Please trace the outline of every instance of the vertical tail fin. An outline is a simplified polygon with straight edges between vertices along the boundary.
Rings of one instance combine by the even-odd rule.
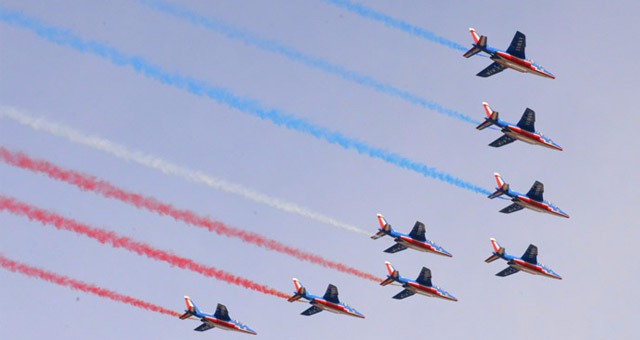
[[[471,34],[474,41],[474,46],[463,55],[466,59],[482,51],[487,45],[487,38],[484,36],[478,36],[474,28],[470,28],[469,30]]]
[[[485,128],[497,123],[498,119],[498,112],[494,111],[490,108],[488,103],[484,102],[483,101],[483,105],[485,112],[486,116],[485,121],[476,127],[476,129],[481,130],[485,129]]]
[[[294,295],[291,296],[288,300],[289,302],[293,302],[298,300],[304,297],[306,297],[306,291],[305,287],[301,284],[297,278],[293,278],[293,281],[295,290]]]
[[[387,269],[388,275],[388,277],[380,283],[380,285],[385,286],[395,281],[399,278],[399,272],[393,267],[389,261],[385,261],[385,265]]]
[[[504,181],[499,173],[494,173],[494,175],[497,185],[496,191],[490,195],[489,194],[488,198],[492,199],[500,196],[509,192],[509,184],[508,184]]]
[[[375,234],[370,237],[373,239],[377,239],[391,232],[392,229],[390,224],[388,224],[386,220],[381,214],[377,214],[378,221],[380,226],[380,230]]]
[[[201,313],[197,307],[190,298],[189,296],[184,296],[186,307],[185,313],[180,316],[180,319],[184,319],[188,318],[192,316],[197,316]]]
[[[488,258],[484,261],[488,263],[489,263],[494,261],[503,256],[504,256],[505,252],[505,248],[500,245],[494,238],[490,239],[492,246],[493,250],[493,254]]]

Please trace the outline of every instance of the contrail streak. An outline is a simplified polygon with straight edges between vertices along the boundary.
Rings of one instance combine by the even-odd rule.
[[[156,10],[172,16],[189,21],[193,25],[200,26],[219,33],[233,40],[237,40],[249,45],[271,52],[276,53],[293,61],[299,62],[309,67],[318,69],[324,72],[336,75],[344,79],[372,89],[379,92],[399,98],[410,103],[468,123],[479,124],[480,122],[468,116],[451,109],[446,108],[435,102],[382,82],[370,77],[331,63],[325,60],[305,54],[279,42],[262,38],[254,34],[233,27],[216,18],[210,17],[204,17],[177,5],[155,0],[137,0],[138,2]],[[442,37],[438,39],[445,41]]]
[[[113,291],[80,281],[35,267],[30,266],[10,259],[0,254],[0,267],[13,272],[22,274],[33,278],[37,278],[48,282],[80,291],[95,295],[115,301],[123,303],[146,310],[156,312],[177,318],[181,314],[170,310],[129,296],[123,295]]]
[[[347,0],[322,0],[322,1],[347,10],[367,19],[380,22],[391,28],[397,29],[423,39],[440,44],[441,45],[459,51],[467,51],[467,48],[457,43],[437,35],[436,34],[425,29],[411,24],[403,20],[394,18],[360,4],[355,3]]]
[[[0,146],[0,160],[8,164],[28,170],[42,173],[50,177],[76,186],[83,190],[95,192],[106,197],[113,198],[132,205],[163,215],[169,216],[177,220],[196,226],[204,228],[219,235],[236,238],[248,243],[291,256],[303,261],[307,261],[312,263],[377,282],[377,277],[360,271],[356,269],[286,245],[256,233],[249,232],[234,228],[208,218],[200,216],[190,210],[178,209],[169,204],[161,202],[154,198],[126,191],[107,182],[82,173],[61,168],[49,162],[41,160],[35,160],[23,153],[14,153]]]
[[[190,259],[178,256],[171,253],[134,240],[125,236],[120,236],[114,232],[92,227],[45,210],[21,202],[16,199],[0,196],[0,211],[7,211],[13,214],[26,217],[31,220],[37,221],[45,225],[51,225],[58,229],[69,231],[92,238],[102,244],[106,244],[116,248],[122,248],[134,253],[156,260],[165,262],[171,265],[209,277],[265,294],[287,299],[287,294],[249,280],[212,267],[200,264]]]
[[[226,89],[210,85],[202,81],[177,73],[168,72],[160,67],[150,63],[141,57],[127,55],[114,48],[102,43],[94,41],[86,41],[67,30],[43,24],[37,20],[23,15],[21,13],[0,8],[0,20],[15,27],[21,27],[33,32],[42,38],[57,45],[69,47],[79,52],[91,54],[104,59],[117,66],[128,67],[147,77],[198,96],[205,96],[221,104],[259,118],[287,128],[339,146],[347,150],[354,150],[358,153],[422,175],[431,178],[483,195],[488,195],[492,192],[429,166],[383,149],[344,135],[340,132],[331,130],[314,124],[305,119],[300,118],[280,110],[262,106],[258,101],[248,98],[238,96]]]
[[[25,113],[9,107],[0,106],[0,117],[6,117],[38,131],[43,131],[56,136],[65,138],[69,141],[99,150],[124,160],[134,162],[143,166],[196,183],[205,185],[211,188],[236,195],[248,200],[263,204],[282,211],[299,215],[306,218],[354,232],[367,235],[368,233],[362,229],[310,210],[293,203],[282,200],[212,176],[177,165],[163,159],[136,151],[131,150],[124,146],[100,137],[88,135],[66,126],[55,123],[49,122],[41,118],[35,118]]]

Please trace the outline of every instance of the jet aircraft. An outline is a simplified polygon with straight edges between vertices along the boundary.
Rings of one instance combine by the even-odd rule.
[[[484,261],[488,263],[492,262],[500,258],[506,260],[509,266],[507,268],[496,274],[496,276],[504,277],[521,271],[536,275],[540,275],[561,280],[562,278],[552,270],[541,263],[537,262],[538,248],[531,243],[521,258],[507,254],[504,247],[501,247],[495,239],[491,237],[491,241],[493,249],[493,254]]]
[[[294,294],[288,300],[289,302],[293,302],[303,298],[309,301],[312,306],[300,314],[309,316],[320,312],[324,310],[339,314],[344,314],[360,318],[365,318],[365,316],[353,308],[339,301],[337,287],[332,284],[329,284],[323,297],[316,296],[308,293],[305,288],[300,283],[295,277],[293,281],[295,288]]]
[[[412,280],[402,277],[397,270],[394,269],[390,262],[386,261],[385,263],[388,273],[387,278],[379,284],[385,286],[394,282],[400,283],[404,289],[393,297],[395,299],[403,299],[417,293],[423,295],[430,297],[434,297],[452,301],[458,301],[455,297],[437,286],[434,286],[431,281],[432,277],[430,269],[423,267],[419,275],[416,280]]]
[[[388,248],[383,252],[393,253],[410,248],[420,251],[432,253],[449,257],[453,256],[443,248],[429,240],[425,238],[426,230],[425,225],[417,220],[412,230],[409,234],[404,234],[394,230],[381,214],[377,214],[380,227],[377,233],[370,237],[373,239],[377,239],[386,235],[393,237],[396,244]]]
[[[556,79],[553,74],[531,60],[525,57],[526,36],[522,33],[517,31],[508,49],[505,51],[500,50],[487,45],[487,36],[478,36],[474,28],[469,28],[474,41],[472,48],[466,52],[463,56],[468,58],[480,52],[484,52],[488,54],[493,63],[477,74],[477,76],[484,77],[488,77],[500,72],[508,68],[525,73],[530,73],[547,78]]]
[[[494,147],[500,147],[516,140],[520,140],[530,144],[535,144],[557,150],[562,151],[562,148],[551,140],[540,133],[535,131],[534,122],[535,124],[535,113],[532,109],[527,108],[517,125],[506,122],[499,119],[498,112],[494,111],[490,108],[488,103],[482,102],[486,115],[485,121],[476,127],[480,131],[492,125],[498,126],[504,134],[504,135],[488,145]]]
[[[241,332],[256,335],[257,333],[247,326],[236,320],[232,320],[229,316],[227,308],[223,304],[218,304],[215,314],[211,315],[211,314],[202,313],[187,295],[184,297],[187,309],[186,308],[185,313],[180,316],[180,319],[186,319],[192,317],[198,317],[203,323],[193,330],[203,332],[215,327],[225,330]]]
[[[509,196],[514,203],[499,211],[503,213],[511,213],[526,208],[536,211],[547,213],[558,216],[569,218],[569,215],[564,212],[552,203],[544,200],[543,197],[544,185],[537,180],[526,195],[510,190],[509,185],[504,181],[499,173],[494,173],[497,185],[495,192],[487,197],[491,199],[504,195],[502,194]]]

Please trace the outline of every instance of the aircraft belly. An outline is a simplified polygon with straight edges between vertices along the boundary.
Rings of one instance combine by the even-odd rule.
[[[409,248],[416,250],[426,252],[431,250],[426,248],[426,247],[409,242],[402,239],[398,239],[397,242],[398,243]]]
[[[331,305],[318,302],[315,302],[311,304],[325,311],[331,312],[334,313],[339,314],[343,313],[343,311],[339,309],[338,309]]]
[[[497,58],[492,60],[504,66],[515,70],[521,72],[525,73],[527,72],[531,72],[531,68],[525,67],[515,62],[502,58]]]
[[[503,133],[506,135],[510,137],[529,144],[538,144],[540,143],[536,140],[522,134],[514,132],[509,130],[509,131]]]
[[[405,285],[404,288],[408,289],[413,292],[424,296],[433,297],[439,297],[439,295],[430,290],[427,289],[422,287],[418,287],[411,285]]]
[[[525,272],[536,275],[542,275],[542,274],[539,269],[535,268],[529,268],[531,267],[521,265],[517,263],[514,263],[512,266],[524,272]]]
[[[518,200],[516,203],[526,208],[539,212],[545,212],[550,213],[550,211],[546,208],[541,207],[537,205],[533,204],[527,202],[522,200]]]

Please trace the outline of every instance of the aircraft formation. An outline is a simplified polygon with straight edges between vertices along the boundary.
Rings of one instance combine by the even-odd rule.
[[[525,57],[526,36],[518,30],[506,52],[487,45],[487,36],[478,36],[474,28],[469,28],[473,41],[472,48],[462,56],[468,58],[481,52],[488,54],[493,63],[476,75],[480,77],[490,77],[508,68],[525,73],[531,73],[545,78],[556,79],[553,74],[531,60]],[[527,107],[517,125],[500,120],[498,112],[492,110],[487,102],[483,102],[483,106],[486,116],[477,129],[483,130],[491,126],[499,128],[503,135],[488,145],[494,147],[501,147],[517,140],[559,151],[564,150],[559,145],[535,130],[535,112]],[[427,238],[425,225],[418,220],[408,234],[394,230],[381,214],[377,214],[379,228],[371,238],[375,240],[388,235],[396,243],[383,251],[390,254],[409,249],[449,257],[454,256],[442,247]],[[499,211],[508,214],[527,208],[534,211],[547,213],[556,216],[570,218],[567,214],[555,205],[543,199],[544,185],[537,180],[525,195],[512,190],[499,173],[493,173],[497,184],[496,191],[487,197],[492,199],[507,195],[513,203]],[[383,286],[398,285],[404,288],[391,298],[401,300],[416,294],[456,302],[456,297],[432,283],[432,271],[428,268],[423,266],[415,280],[402,277],[389,261],[385,261],[387,275],[379,284]],[[548,267],[537,261],[538,248],[531,243],[523,255],[519,257],[506,253],[505,249],[495,239],[491,237],[492,255],[484,261],[490,263],[498,259],[506,260],[508,267],[495,275],[505,277],[521,271],[531,274],[561,280],[561,276]],[[311,306],[300,314],[310,316],[325,311],[360,318],[366,318],[362,313],[339,300],[337,286],[329,284],[323,296],[311,295],[298,279],[293,278],[294,290],[293,295],[287,299],[291,302],[306,300]],[[247,326],[230,318],[226,307],[219,303],[214,315],[201,313],[188,296],[185,296],[186,309],[179,319],[198,318],[202,323],[194,331],[204,331],[216,328],[256,335],[257,333]]]

